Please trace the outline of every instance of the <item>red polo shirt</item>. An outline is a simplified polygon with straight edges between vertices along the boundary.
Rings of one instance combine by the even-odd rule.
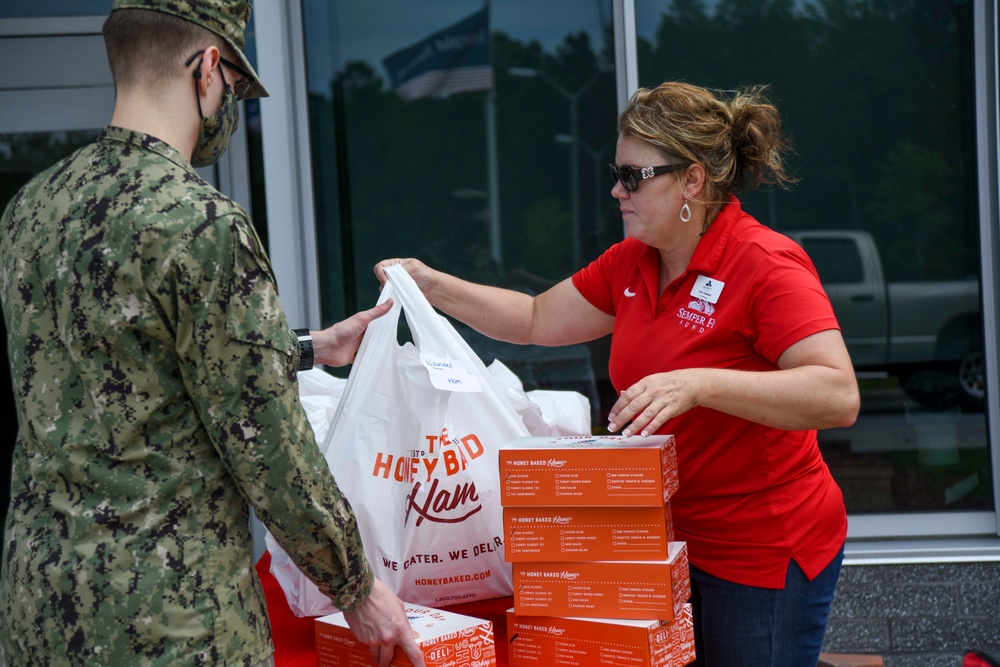
[[[754,221],[733,196],[701,240],[687,269],[658,299],[659,251],[633,239],[624,239],[573,277],[573,284],[592,305],[615,316],[609,366],[610,378],[619,393],[647,375],[682,368],[711,367],[756,371],[777,370],[776,360],[790,345],[817,332],[840,328],[811,261],[796,243]],[[690,563],[716,576],[736,583],[782,589],[789,560],[794,559],[810,579],[816,576],[838,552],[846,536],[847,521],[843,498],[819,452],[815,431],[783,431],[705,408],[696,408],[668,422],[658,431],[676,436],[680,489],[670,502],[677,538],[688,542]]]

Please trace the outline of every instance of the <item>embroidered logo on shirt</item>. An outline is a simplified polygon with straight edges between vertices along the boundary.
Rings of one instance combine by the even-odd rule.
[[[636,293],[629,288],[631,287],[626,287],[624,291],[624,296],[625,296],[629,298],[634,297]]]
[[[716,307],[702,299],[693,299],[688,304],[686,308],[681,308],[677,311],[678,325],[683,327],[693,333],[703,333],[708,329],[714,328],[717,322],[715,318],[710,316],[715,313]]]
[[[715,308],[712,304],[700,299],[694,299],[688,303],[688,308],[696,311],[705,313],[707,315],[711,315],[715,313]]]

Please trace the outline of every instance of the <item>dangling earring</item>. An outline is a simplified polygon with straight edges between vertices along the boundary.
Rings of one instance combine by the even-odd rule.
[[[686,223],[690,221],[692,213],[689,205],[687,199],[685,199],[685,202],[680,211],[680,220]]]

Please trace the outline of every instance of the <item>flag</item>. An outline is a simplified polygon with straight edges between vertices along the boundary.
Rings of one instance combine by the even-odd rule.
[[[410,46],[396,52],[383,59],[383,64],[388,73],[394,90],[405,99],[415,99],[437,95],[493,89],[493,73],[490,61],[489,41],[488,8],[484,8],[474,14]]]

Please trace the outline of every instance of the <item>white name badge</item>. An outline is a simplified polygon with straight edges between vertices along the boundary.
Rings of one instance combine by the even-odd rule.
[[[703,275],[699,275],[696,280],[693,288],[689,294],[694,297],[705,301],[712,304],[716,304],[724,287],[725,283],[716,279],[710,278]]]
[[[429,378],[433,386],[442,390],[457,392],[482,392],[481,382],[477,376],[469,373],[467,368],[462,361],[420,353],[420,359],[429,372]]]

